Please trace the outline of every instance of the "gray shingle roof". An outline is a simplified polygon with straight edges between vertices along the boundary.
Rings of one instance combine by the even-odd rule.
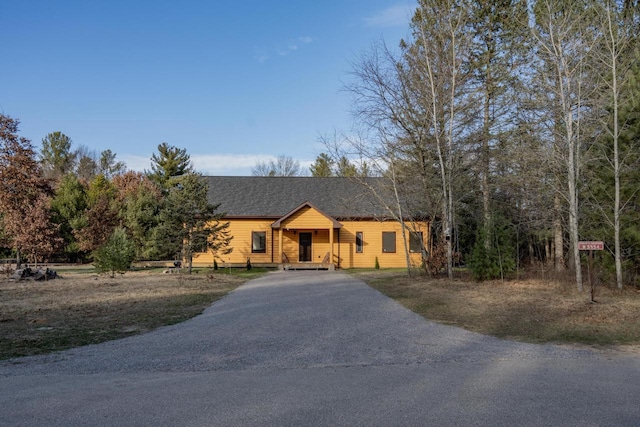
[[[205,178],[209,185],[208,199],[210,203],[220,204],[218,211],[231,217],[240,216],[278,218],[288,213],[305,202],[311,203],[327,214],[335,218],[358,218],[385,217],[389,215],[361,182],[348,178],[332,177],[328,178],[314,177],[264,177],[210,176]],[[368,178],[366,182],[381,189],[384,181],[380,178]]]

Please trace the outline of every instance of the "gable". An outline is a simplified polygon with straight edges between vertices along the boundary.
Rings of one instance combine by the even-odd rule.
[[[333,228],[340,228],[343,226],[337,221],[308,202],[306,202],[295,209],[272,224],[272,228],[299,229]]]

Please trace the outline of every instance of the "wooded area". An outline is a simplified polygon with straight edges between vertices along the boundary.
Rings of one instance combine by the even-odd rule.
[[[323,140],[327,148],[309,169],[314,176],[385,176],[398,200],[410,200],[404,212],[393,212],[400,219],[409,214],[432,219],[434,247],[428,258],[442,257],[442,267],[425,270],[453,275],[455,265],[468,266],[478,280],[506,277],[521,268],[571,273],[580,291],[583,285],[584,254],[578,248],[579,240],[605,241],[605,251],[594,260],[600,280],[618,286],[640,284],[640,53],[639,49],[640,7],[639,0],[512,0],[486,1],[456,0],[420,0],[410,23],[410,36],[396,48],[377,41],[354,59],[345,86],[353,101],[354,130]],[[226,251],[229,239],[219,212],[206,202],[206,186],[194,171],[187,151],[162,143],[152,158],[152,171],[129,172],[109,149],[97,155],[83,146],[73,149],[70,137],[55,131],[44,138],[38,154],[29,141],[18,136],[18,120],[0,115],[0,245],[4,257],[25,258],[33,263],[49,260],[81,261],[110,256],[104,249],[110,239],[130,242],[133,250],[121,255],[128,259],[188,259],[195,250]],[[297,162],[282,155],[277,162],[256,164],[254,175],[302,174]]]
[[[388,177],[391,186],[413,202],[412,211],[434,219],[434,235],[446,256],[446,271],[451,276],[457,254],[478,279],[498,278],[525,266],[573,272],[578,289],[582,289],[583,256],[577,247],[580,240],[603,240],[607,254],[596,259],[600,278],[609,283],[638,285],[640,239],[639,218],[640,67],[638,45],[640,8],[637,0],[551,0],[521,1],[421,0],[410,24],[411,36],[396,49],[379,41],[355,59],[345,88],[352,96],[356,130],[327,145],[333,161],[344,156],[364,162],[373,173]],[[324,161],[319,157],[315,169]]]
[[[98,270],[112,273],[126,271],[134,260],[187,260],[189,268],[192,254],[195,250],[223,254],[227,252],[230,238],[226,232],[227,223],[220,221],[222,215],[206,200],[207,185],[193,169],[190,158],[186,151],[163,143],[158,146],[158,153],[151,155],[152,170],[144,173],[128,171],[110,150],[103,151],[98,157],[82,147],[74,150],[70,138],[57,131],[43,138],[41,154],[37,154],[29,140],[18,136],[18,121],[0,114],[0,253],[17,259],[17,268],[25,260],[33,264],[52,261],[73,262],[92,261]]]

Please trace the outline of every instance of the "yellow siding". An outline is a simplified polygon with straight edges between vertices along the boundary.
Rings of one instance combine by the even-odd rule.
[[[318,263],[322,262],[326,255],[330,251],[329,236],[329,229],[323,229],[318,230],[310,229],[303,229],[294,231],[290,230],[283,232],[283,243],[284,251],[290,262],[295,263],[299,261],[299,234],[307,232],[312,234],[312,251],[311,262]],[[334,249],[337,250],[337,231],[335,235]]]
[[[328,252],[330,252],[329,233],[329,229],[325,229],[314,232],[313,239],[312,258],[314,262],[322,262]],[[334,234],[334,250],[338,249],[336,244],[337,240],[337,231]]]
[[[274,254],[278,254],[278,234],[277,230],[273,230],[273,235],[271,225],[274,220],[254,219],[230,219],[228,231],[233,238],[231,242],[233,249],[232,254],[217,256],[217,262],[222,267],[224,263],[243,264],[250,258],[252,263],[271,263],[280,261],[277,256],[272,260],[272,247]],[[252,253],[252,232],[264,231],[266,234],[266,253]],[[194,266],[212,266],[213,262],[213,254],[210,253],[206,254],[199,253],[194,255],[193,260]]]
[[[333,231],[334,235],[334,263],[341,268],[374,268],[376,256],[381,268],[406,267],[406,262],[401,225],[394,221],[341,221],[342,228]],[[238,265],[246,263],[247,258],[251,259],[252,264],[278,264],[280,260],[279,239],[279,230],[272,230],[271,225],[274,221],[269,219],[230,219],[229,233],[234,237],[230,244],[234,248],[232,253],[217,258],[220,266],[229,263]],[[299,232],[312,232],[312,262],[321,262],[330,250],[329,228],[333,225],[328,218],[311,208],[303,208],[282,223],[283,233],[283,248],[290,262],[299,262]],[[266,254],[251,253],[251,241],[252,231],[264,231],[266,235]],[[396,253],[382,253],[382,231],[396,231]],[[193,260],[195,266],[213,266],[213,254],[207,254],[195,254]],[[356,253],[355,240],[356,232],[363,232],[363,253]],[[422,231],[425,245],[428,248],[428,223],[419,223],[417,230]],[[421,264],[421,254],[415,253],[411,255],[411,263],[417,266]],[[407,232],[407,246],[409,237]]]
[[[401,225],[395,221],[342,221],[343,227],[340,231],[340,243],[336,244],[335,255],[340,257],[340,268],[374,268],[376,256],[381,268],[406,267],[406,260]],[[382,253],[382,232],[392,232],[396,232],[396,253]],[[422,231],[425,246],[428,247],[428,223],[423,223],[409,225],[410,229],[415,225],[417,231]],[[356,253],[356,232],[363,232],[363,253]],[[413,253],[410,255],[411,263],[418,267],[421,263],[421,253]],[[407,232],[407,245],[409,245],[409,236]]]
[[[303,229],[312,230],[321,228],[325,228],[327,229],[332,226],[331,220],[316,210],[309,207],[304,207],[282,222],[282,227],[286,229]]]
[[[283,251],[286,255],[290,263],[291,262],[298,262],[299,250],[297,238],[293,233],[293,231],[283,231]]]

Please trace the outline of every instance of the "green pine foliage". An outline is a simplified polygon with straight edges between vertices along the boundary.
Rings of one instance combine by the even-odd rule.
[[[152,163],[152,170],[148,176],[162,188],[167,188],[170,179],[176,177],[188,174],[193,173],[194,169],[190,157],[185,148],[178,148],[164,142],[158,145],[158,153],[153,154],[151,159]]]
[[[485,234],[487,231],[480,227],[477,236],[469,261],[469,265],[475,279],[479,281],[497,279],[503,279],[507,273],[513,272],[516,267],[516,258],[514,230],[506,222],[502,217],[498,216],[494,218],[494,223],[491,231],[491,243],[488,249],[485,246]]]
[[[105,244],[100,247],[93,252],[94,265],[97,271],[101,273],[109,272],[111,277],[114,277],[115,273],[124,273],[130,268],[135,256],[135,249],[134,245],[127,235],[126,231],[122,227],[117,227],[113,232]]]
[[[620,232],[621,254],[624,278],[625,283],[638,283],[636,278],[640,276],[640,218],[640,194],[638,187],[640,176],[640,113],[640,65],[635,65],[630,72],[628,88],[619,115],[620,136],[619,141],[619,156],[621,160],[620,177],[620,196],[621,200],[620,221]],[[590,240],[603,240],[608,250],[605,254],[614,250],[614,230],[612,226],[614,215],[614,172],[610,161],[599,161],[613,158],[614,143],[611,134],[613,123],[609,123],[609,128],[591,148],[590,169],[586,171],[587,183],[583,191],[583,196],[590,204],[590,208],[583,213],[583,234],[588,235]],[[606,282],[615,281],[615,267],[613,257],[600,254],[596,259],[596,265]]]
[[[83,216],[87,209],[87,203],[86,188],[79,180],[76,175],[70,173],[63,176],[60,182],[55,195],[52,200],[51,204],[54,222],[59,225],[60,234],[64,241],[64,253],[67,260],[74,262],[83,258],[83,251],[80,250],[74,231],[79,230],[83,224]]]
[[[150,238],[159,221],[158,215],[162,204],[162,192],[147,176],[134,172],[128,172],[114,178],[113,180],[118,190],[118,200],[119,216],[121,223],[126,229],[136,248],[136,260],[142,260],[153,259],[155,254],[160,252],[154,244],[154,240]]]
[[[311,165],[310,168],[311,175],[315,177],[329,177],[334,176],[333,170],[334,162],[327,153],[320,153],[317,157],[314,164]]]
[[[73,170],[76,160],[76,154],[71,148],[72,142],[70,138],[59,131],[48,134],[42,141],[42,149],[40,154],[42,166],[46,176],[58,180]]]
[[[228,233],[229,222],[221,222],[223,214],[217,211],[217,205],[210,204],[207,199],[208,185],[198,174],[191,173],[171,178],[168,182],[166,194],[158,214],[158,225],[153,231],[154,246],[160,250],[159,256],[168,259],[178,256],[186,261],[190,272],[193,253],[208,251],[220,255],[230,253],[231,249],[229,245],[232,237]]]

